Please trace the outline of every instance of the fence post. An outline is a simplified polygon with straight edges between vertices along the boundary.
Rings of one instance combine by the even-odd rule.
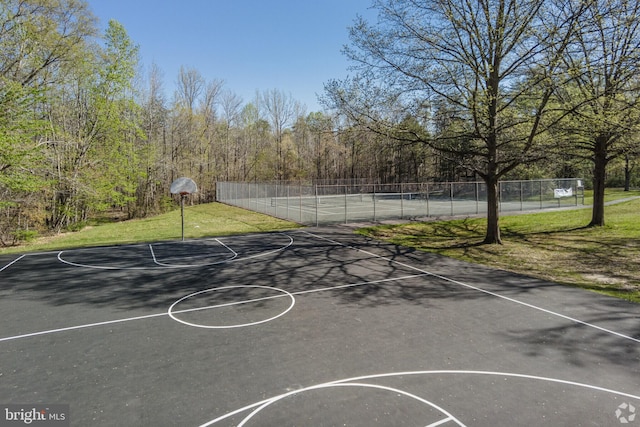
[[[403,187],[404,187],[403,183],[400,183],[401,202],[401,219],[404,219],[404,211],[403,206],[404,194]]]
[[[479,213],[479,190],[478,185],[480,184],[476,181],[474,184],[475,188],[475,193],[476,211],[476,215],[480,214]]]
[[[520,181],[520,211],[523,211],[523,181]]]
[[[314,187],[315,189],[315,214],[316,222],[315,220],[316,226],[316,228],[319,224],[318,211],[318,206],[319,202],[318,197],[318,186],[316,183]]]
[[[540,209],[544,208],[543,207],[543,184],[542,180],[539,180],[539,186],[540,190],[539,195],[540,205]]]
[[[376,191],[375,182],[373,185],[373,207],[373,222],[376,222]]]
[[[234,204],[237,205],[239,204],[238,199],[238,182],[235,182],[234,189]]]
[[[449,182],[450,190],[450,200],[451,212],[451,216],[455,215],[454,214],[454,203],[453,196],[454,198],[453,191],[453,182]]]
[[[274,197],[275,203],[275,212],[274,216],[277,217],[278,217],[278,181],[275,181],[275,199]]]
[[[347,204],[348,206],[347,197],[347,187],[348,186],[344,185],[344,219],[345,217],[344,223],[346,224],[348,223]]]
[[[426,202],[426,206],[427,210],[426,211],[427,217],[430,217],[430,210],[429,201],[430,197],[429,190],[429,184],[427,183],[425,183],[426,188],[425,186],[426,193],[425,191]]]

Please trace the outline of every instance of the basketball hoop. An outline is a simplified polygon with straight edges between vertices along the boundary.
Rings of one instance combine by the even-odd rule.
[[[170,192],[173,194],[177,194],[184,195],[192,194],[197,192],[197,186],[195,182],[191,179],[186,177],[182,177],[173,181],[170,188]]]
[[[182,233],[182,241],[184,241],[184,200],[186,196],[197,192],[197,186],[195,182],[191,179],[186,177],[182,177],[173,181],[170,188],[170,192],[173,194],[179,194],[180,196],[181,213]]]

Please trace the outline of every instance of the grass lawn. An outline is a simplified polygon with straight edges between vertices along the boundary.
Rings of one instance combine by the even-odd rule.
[[[159,241],[166,240],[179,240],[182,234],[180,208],[167,213],[149,218],[107,223],[86,227],[80,231],[64,233],[54,236],[41,238],[20,246],[0,249],[0,254],[53,250],[69,248]],[[211,203],[185,207],[184,220],[185,239],[281,230],[297,228],[298,224],[278,219],[239,208],[232,207],[218,203]]]
[[[591,217],[591,208],[561,211],[550,211],[530,214],[502,216],[500,220],[503,245],[481,245],[486,228],[486,219],[479,218],[379,226],[360,229],[358,233],[397,244],[471,262],[490,266],[552,281],[597,291],[640,303],[640,199],[610,205],[605,208],[605,227],[585,228]],[[640,192],[625,192],[609,190],[607,196],[608,201],[634,196],[640,196]],[[585,199],[586,204],[592,199]]]

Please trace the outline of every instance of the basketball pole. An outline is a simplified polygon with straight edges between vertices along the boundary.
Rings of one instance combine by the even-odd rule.
[[[184,243],[184,200],[186,196],[187,195],[182,193],[180,194],[181,212],[181,228],[182,240]]]
[[[180,177],[172,182],[170,189],[171,194],[180,194],[181,221],[181,236],[183,243],[185,239],[184,232],[184,200],[187,195],[197,192],[197,185],[192,179],[184,177]]]

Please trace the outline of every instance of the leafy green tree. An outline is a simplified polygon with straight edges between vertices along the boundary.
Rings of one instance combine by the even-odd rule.
[[[102,51],[99,72],[99,83],[94,90],[94,98],[96,117],[98,143],[93,146],[97,158],[101,159],[103,179],[96,183],[96,187],[103,189],[97,193],[96,202],[120,207],[135,200],[135,191],[140,175],[145,172],[141,167],[141,161],[136,143],[138,137],[143,135],[141,127],[141,108],[134,102],[133,83],[137,70],[139,58],[139,48],[129,37],[124,27],[116,21],[110,20],[104,36],[106,46]]]
[[[378,22],[372,25],[360,18],[351,30],[351,46],[345,50],[358,74],[349,81],[329,83],[326,87],[330,106],[337,108],[374,130],[410,143],[424,143],[455,158],[464,158],[463,165],[485,181],[487,188],[487,229],[484,243],[500,243],[498,200],[498,180],[521,164],[539,158],[539,152],[535,149],[538,136],[545,131],[545,117],[550,96],[553,92],[552,77],[558,68],[560,55],[566,47],[582,9],[566,1],[514,0],[429,0],[422,2],[411,0],[376,0],[373,5],[379,12]],[[425,139],[411,128],[398,133],[398,125],[407,117],[412,117],[428,129],[432,124],[432,112],[445,108],[458,122],[458,126],[449,128],[447,133]]]
[[[43,143],[38,136],[44,123],[39,117],[34,104],[40,97],[37,90],[25,87],[18,83],[1,79],[0,88],[0,144],[0,244],[4,246],[14,244],[29,229],[40,223],[38,200],[35,195],[42,196],[47,183],[42,173],[44,168],[42,152]]]
[[[0,111],[0,185],[6,189],[18,191],[32,191],[38,189],[44,182],[38,174],[34,174],[34,169],[41,158],[41,148],[43,144],[38,137],[45,124],[37,113],[35,104],[40,98],[39,91],[9,80],[0,79],[0,103],[3,107]],[[0,203],[11,203],[3,199]]]
[[[50,155],[56,182],[55,201],[52,210],[51,225],[57,229],[87,220],[91,213],[102,211],[111,207],[123,207],[134,200],[138,178],[144,171],[140,164],[136,142],[141,133],[139,126],[141,122],[140,110],[133,100],[132,83],[136,71],[138,58],[138,47],[131,42],[123,26],[115,21],[110,21],[104,37],[106,47],[91,46],[86,49],[83,61],[78,61],[66,69],[64,84],[58,86],[56,92],[51,94],[49,112],[51,134]]]
[[[43,219],[41,215],[44,201],[51,196],[48,190],[50,180],[46,170],[45,153],[52,142],[44,136],[46,100],[53,86],[59,83],[60,69],[78,59],[86,40],[95,34],[94,19],[83,2],[75,0],[0,0],[0,219],[0,238],[5,245],[12,242],[7,236],[17,236],[21,229],[37,226]]]
[[[82,47],[88,38],[95,35],[95,18],[88,10],[86,2],[79,0],[0,0],[0,76],[28,87],[41,87],[55,81],[58,76],[55,71],[61,64],[71,62],[77,59],[78,47]]]
[[[593,166],[593,179],[594,201],[590,226],[601,226],[605,225],[604,210],[604,196],[607,168],[610,162],[632,152],[640,126],[640,89],[637,71],[640,60],[640,2],[623,0],[594,0],[589,2],[582,22],[563,58],[565,67],[563,80],[572,83],[558,86],[557,95],[559,104],[558,108],[565,116],[560,126],[567,142],[563,148],[577,157],[588,160]]]

